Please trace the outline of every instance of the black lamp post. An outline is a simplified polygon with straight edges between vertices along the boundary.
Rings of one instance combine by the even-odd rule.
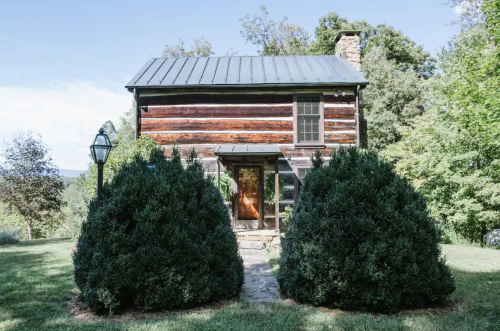
[[[110,152],[112,145],[107,135],[108,134],[104,134],[104,130],[101,128],[95,138],[92,145],[90,147],[91,154],[94,162],[98,165],[98,189],[97,208],[99,208],[99,203],[101,198],[103,179],[103,167],[106,162]]]

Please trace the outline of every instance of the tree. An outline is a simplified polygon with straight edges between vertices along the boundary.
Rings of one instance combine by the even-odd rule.
[[[179,39],[179,43],[176,45],[171,45],[173,46],[166,45],[165,49],[163,53],[163,57],[207,57],[211,55],[215,54],[212,49],[212,46],[210,42],[201,37],[200,39],[194,39],[194,44],[191,48],[191,51],[187,51],[184,46],[184,39]]]
[[[448,47],[441,50],[439,65],[442,72],[432,83],[428,92],[426,112],[416,121],[415,127],[404,134],[401,141],[387,150],[386,155],[396,162],[398,172],[413,180],[415,184],[428,200],[431,213],[448,235],[456,232],[473,242],[482,242],[483,236],[487,231],[500,226],[500,145],[500,105],[499,90],[500,86],[499,63],[500,49],[494,39],[498,30],[493,27],[499,22],[498,11],[485,12],[486,22],[463,31],[452,39]],[[498,5],[498,0],[486,1],[485,9]]]
[[[195,150],[186,160],[187,168],[183,167],[178,150],[174,149],[171,158],[167,159],[164,150],[146,136],[135,143],[136,147],[128,160],[123,158],[118,171],[103,187],[102,199],[97,210],[94,202],[90,203],[87,219],[83,224],[73,259],[75,267],[75,281],[89,307],[94,311],[114,313],[124,309],[159,310],[192,307],[214,300],[232,299],[240,293],[244,278],[243,261],[239,255],[236,237],[232,229],[228,210],[220,193],[210,177],[204,175],[202,165],[197,159]]]
[[[422,46],[418,45],[400,31],[390,26],[383,24],[372,26],[365,21],[357,21],[351,22],[336,13],[332,12],[319,19],[319,26],[315,29],[316,40],[311,43],[309,52],[313,54],[335,54],[335,38],[340,30],[361,30],[360,39],[362,70],[370,83],[364,91],[365,114],[368,121],[368,141],[370,147],[382,150],[387,146],[400,140],[403,129],[411,126],[414,118],[422,113],[424,109],[424,81],[433,75],[435,70],[435,61],[428,52],[424,51]]]
[[[299,302],[304,302],[316,305],[347,309],[383,312],[393,312],[401,309],[426,307],[443,299],[455,290],[454,280],[450,270],[441,256],[438,233],[434,222],[428,213],[425,200],[406,179],[396,174],[392,165],[380,159],[376,152],[352,148],[338,150],[332,154],[327,165],[323,166],[320,150],[316,152],[313,169],[307,176],[283,241],[278,280],[282,292]]]
[[[256,15],[252,15],[248,14],[241,18],[242,26],[241,34],[246,41],[258,46],[261,48],[258,53],[265,56],[274,55],[306,55],[309,42],[309,34],[299,25],[288,23],[288,18],[284,15],[281,21],[277,22],[268,19],[268,11],[266,5],[260,5],[261,13]]]
[[[422,114],[424,110],[425,81],[412,70],[400,70],[396,60],[390,60],[385,57],[381,49],[375,48],[365,54],[362,65],[366,76],[369,77],[370,84],[363,92],[365,108],[365,116],[367,120],[369,137],[369,146],[378,150],[383,149],[387,146],[400,140],[403,132],[406,128],[411,126],[415,117]]]
[[[36,136],[31,133],[16,135],[11,143],[7,143],[2,155],[4,159],[0,167],[0,171],[2,178],[0,182],[0,199],[24,218],[28,232],[28,239],[32,240],[32,230],[54,220],[51,216],[52,213],[60,211],[62,205],[61,192],[64,186],[60,178],[58,168],[53,164],[47,148],[43,143],[40,136]]]

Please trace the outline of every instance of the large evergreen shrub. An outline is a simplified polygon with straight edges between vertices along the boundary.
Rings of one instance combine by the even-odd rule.
[[[348,309],[390,312],[405,308],[422,307],[438,301],[454,291],[455,287],[453,276],[440,255],[439,239],[436,227],[428,214],[425,201],[404,178],[398,176],[391,165],[379,159],[375,152],[360,152],[355,149],[341,150],[333,154],[327,167],[322,166],[321,154],[317,153],[315,160],[315,168],[307,177],[283,243],[278,280],[282,292],[298,301],[318,305]]]
[[[243,267],[235,236],[231,228],[229,214],[219,191],[210,178],[204,178],[201,164],[191,157],[187,160],[189,165],[187,169],[183,168],[178,151],[174,150],[172,159],[165,158],[163,149],[154,147],[147,154],[143,151],[123,165],[117,173],[103,188],[103,196],[98,212],[95,207],[95,200],[91,202],[87,219],[83,225],[74,256],[75,281],[89,307],[95,311],[113,313],[128,308],[136,308],[144,310],[156,310],[194,306],[208,301],[232,298],[240,292],[243,281]]]

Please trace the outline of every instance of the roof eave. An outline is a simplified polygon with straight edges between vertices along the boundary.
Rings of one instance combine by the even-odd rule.
[[[269,87],[300,87],[323,86],[359,86],[357,85],[365,86],[370,83],[367,81],[361,81],[357,82],[339,82],[317,83],[276,84],[237,84],[233,85],[227,84],[223,84],[217,85],[213,84],[199,85],[201,84],[191,85],[149,85],[146,86],[142,85],[127,85],[125,86],[131,93],[134,88],[143,89],[159,89],[157,88],[176,90],[174,89],[187,88],[228,88],[226,87],[235,88],[246,88]]]

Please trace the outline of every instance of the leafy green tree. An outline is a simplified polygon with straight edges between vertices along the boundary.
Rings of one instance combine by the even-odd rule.
[[[428,52],[423,51],[422,46],[418,45],[407,36],[390,26],[383,24],[372,26],[365,21],[357,21],[351,22],[334,12],[330,12],[329,14],[320,18],[319,25],[315,30],[316,40],[312,42],[308,51],[313,54],[335,54],[335,38],[340,30],[361,30],[360,39],[362,70],[370,83],[363,93],[365,108],[365,116],[368,122],[368,137],[369,146],[380,150],[401,139],[401,131],[412,124],[412,120],[424,111],[424,80],[432,76],[435,70],[435,61]]]
[[[80,233],[81,226],[87,215],[88,209],[84,194],[85,188],[85,182],[86,176],[82,174],[66,186],[62,194],[62,198],[64,202],[64,207],[61,209],[63,221],[60,227],[56,230],[55,235],[59,237],[66,237],[77,238]]]
[[[390,60],[385,57],[381,49],[375,48],[365,54],[362,65],[366,76],[369,77],[370,84],[363,92],[365,108],[365,116],[367,120],[369,137],[368,142],[370,147],[380,150],[400,140],[403,132],[406,128],[411,126],[415,117],[422,114],[424,110],[425,83],[423,78],[418,76],[413,70],[400,70],[396,60]]]
[[[261,13],[256,15],[252,15],[248,14],[239,20],[242,22],[242,29],[240,32],[247,42],[249,42],[260,47],[258,53],[265,56],[274,55],[306,55],[309,42],[309,34],[303,28],[298,25],[289,23],[286,15],[278,22],[268,19],[268,11],[266,5],[260,5]]]
[[[385,154],[395,161],[398,172],[414,180],[415,184],[428,200],[431,213],[440,223],[442,228],[451,233],[455,231],[471,241],[482,242],[483,236],[487,231],[500,226],[500,125],[500,99],[498,94],[500,83],[498,68],[499,48],[495,41],[495,29],[491,27],[499,20],[497,11],[490,19],[491,23],[477,25],[462,32],[450,42],[448,48],[441,50],[439,66],[442,72],[430,85],[426,111],[416,122],[415,127],[407,131],[400,142],[388,148]]]
[[[3,159],[0,165],[0,200],[17,213],[22,216],[27,227],[28,240],[41,231],[41,227],[53,225],[56,219],[53,214],[58,213],[63,205],[61,195],[63,184],[60,178],[58,168],[54,165],[46,147],[40,137],[29,132],[15,136],[11,142],[7,143],[2,155]]]
[[[134,100],[131,106],[128,111],[127,110],[121,118],[120,116],[120,122],[118,130],[116,132],[116,144],[129,144],[136,140],[136,135],[136,104]]]
[[[124,165],[132,161],[136,155],[140,155],[144,157],[150,153],[152,148],[156,148],[157,144],[154,140],[146,136],[142,136],[137,140],[135,140],[130,143],[119,144],[111,149],[109,156],[103,171],[103,181],[106,182],[112,179],[120,170]],[[87,203],[97,195],[97,165],[91,163],[87,172],[87,174],[84,185],[84,195]]]
[[[184,39],[179,39],[179,43],[176,45],[166,45],[165,49],[163,53],[163,57],[207,57],[211,55],[215,54],[212,49],[212,46],[210,42],[201,37],[200,39],[194,39],[194,43],[189,52],[184,46]]]

